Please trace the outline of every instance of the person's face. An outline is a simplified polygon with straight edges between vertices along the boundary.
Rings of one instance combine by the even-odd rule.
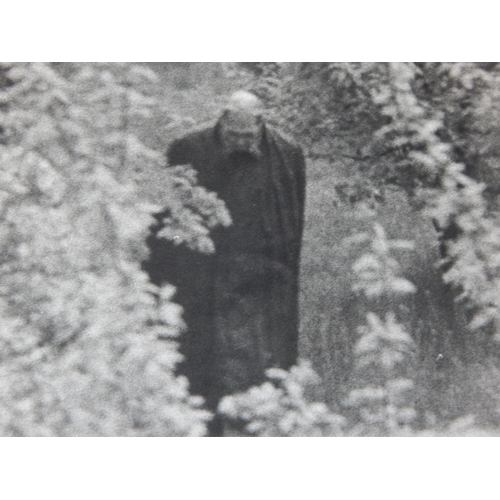
[[[255,152],[258,150],[261,133],[261,119],[249,113],[234,111],[227,111],[223,118],[221,130],[225,146],[229,151],[234,152],[238,151],[243,152]]]

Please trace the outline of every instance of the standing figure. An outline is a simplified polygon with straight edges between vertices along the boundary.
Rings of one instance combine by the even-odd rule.
[[[214,192],[225,202],[233,222],[231,226],[214,229],[211,234],[215,247],[215,254],[207,255],[155,238],[155,229],[148,240],[151,251],[150,259],[145,266],[155,284],[170,283],[177,287],[176,301],[182,305],[188,329],[180,337],[180,350],[185,358],[178,370],[190,380],[191,393],[204,396],[208,407],[214,410],[222,396],[242,391],[265,380],[265,369],[272,367],[287,369],[296,363],[298,354],[298,283],[305,194],[305,163],[302,149],[263,123],[261,101],[252,94],[242,91],[235,93],[215,126],[188,135],[172,143],[168,151],[169,166],[190,164],[198,173],[198,180],[201,185]]]

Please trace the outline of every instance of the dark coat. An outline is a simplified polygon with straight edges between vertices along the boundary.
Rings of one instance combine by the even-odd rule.
[[[189,378],[192,392],[203,395],[212,408],[222,395],[242,390],[263,381],[265,368],[273,366],[287,369],[296,362],[298,351],[298,282],[305,195],[305,163],[301,149],[273,130],[264,126],[261,146],[262,156],[257,158],[245,153],[227,155],[221,144],[218,125],[189,135],[174,142],[168,150],[169,166],[190,164],[197,170],[199,183],[217,194],[225,202],[234,222],[230,227],[213,229],[212,236],[216,250],[215,254],[205,255],[155,238],[155,229],[148,241],[152,253],[146,267],[154,283],[170,282],[178,288],[176,299],[184,308],[184,317],[189,330],[180,337],[180,349],[186,358],[180,369]]]

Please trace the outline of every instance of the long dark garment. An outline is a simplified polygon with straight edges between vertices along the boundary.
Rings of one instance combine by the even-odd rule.
[[[173,283],[177,288],[176,300],[184,307],[184,317],[189,329],[180,337],[180,351],[186,357],[178,370],[189,378],[192,393],[203,395],[213,410],[223,395],[241,391],[264,380],[266,367],[280,367],[286,369],[296,363],[298,351],[298,275],[303,222],[305,183],[305,166],[302,150],[273,131],[263,129],[260,156],[243,153],[226,154],[219,137],[219,125],[187,136],[173,143],[168,152],[169,166],[191,164],[197,171],[200,184],[217,193],[229,209],[233,222],[229,228],[218,228],[212,232],[216,254],[204,255],[156,238],[158,227],[154,229],[148,241],[152,253],[145,267],[154,283]]]

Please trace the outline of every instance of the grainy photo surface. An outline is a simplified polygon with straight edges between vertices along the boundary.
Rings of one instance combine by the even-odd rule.
[[[500,63],[189,63],[0,63],[0,436],[284,436],[500,436]]]

